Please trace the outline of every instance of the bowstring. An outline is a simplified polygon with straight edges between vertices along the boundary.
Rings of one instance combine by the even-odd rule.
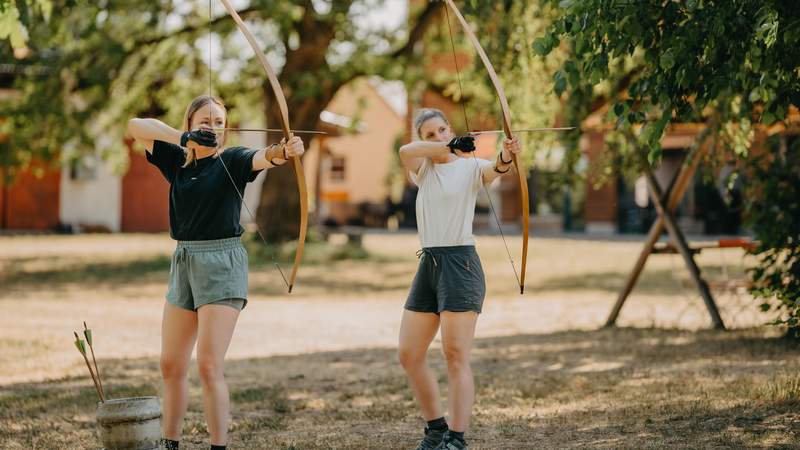
[[[243,194],[238,187],[222,157],[222,152],[218,151],[218,159],[221,163],[232,185],[255,227],[257,233],[261,241],[268,252],[274,266],[278,271],[288,290],[290,288],[289,283],[280,265],[276,259],[274,249],[271,249],[261,230],[257,221],[254,215],[244,199]],[[213,81],[212,80],[212,46],[211,31],[209,26],[208,44],[209,48],[208,71],[208,96],[211,98]],[[208,22],[211,23],[213,9],[212,0],[208,1]]]
[[[460,96],[459,101],[462,111],[467,132],[471,129],[469,122],[465,104],[463,86],[454,41],[454,37],[449,12],[449,8],[446,3],[444,8],[452,50],[453,58],[456,70]],[[481,184],[486,195],[492,215],[496,223],[507,254],[512,267],[513,272],[518,285],[521,285],[520,278],[512,255],[507,242],[492,200],[491,195],[485,183],[481,180]],[[480,174],[481,178],[483,176],[474,151],[472,151],[472,157],[476,168]]]

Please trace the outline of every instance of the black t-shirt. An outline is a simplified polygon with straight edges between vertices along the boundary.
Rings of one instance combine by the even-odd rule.
[[[240,222],[242,202],[231,180],[232,177],[239,192],[243,193],[247,183],[253,181],[260,171],[252,171],[252,160],[257,151],[243,147],[228,148],[217,157],[211,156],[203,158],[184,168],[185,152],[180,146],[159,141],[154,141],[152,153],[147,152],[147,160],[157,167],[170,184],[169,211],[171,238],[178,240],[213,240],[240,236],[244,230]],[[229,177],[224,167],[231,173]]]

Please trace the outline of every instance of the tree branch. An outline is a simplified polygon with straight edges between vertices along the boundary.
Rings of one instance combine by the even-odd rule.
[[[424,36],[429,27],[434,21],[438,19],[439,12],[445,7],[445,3],[438,1],[428,3],[426,7],[419,16],[414,26],[409,33],[409,38],[405,45],[392,53],[391,56],[395,58],[402,57],[409,57],[413,52],[416,45]]]
[[[157,44],[165,40],[178,36],[186,34],[191,34],[200,31],[209,30],[222,23],[226,23],[230,21],[230,16],[226,13],[208,21],[197,23],[187,25],[170,33],[161,35],[146,39],[140,40],[135,42],[134,48],[138,48],[139,46]],[[251,16],[261,16],[262,12],[258,8],[251,7],[237,11],[242,19],[246,19]]]
[[[635,67],[620,78],[610,92],[608,96],[603,95],[594,98],[589,108],[588,115],[592,114],[603,108],[616,98],[620,93],[628,89],[631,84],[640,73],[644,71],[644,65]]]

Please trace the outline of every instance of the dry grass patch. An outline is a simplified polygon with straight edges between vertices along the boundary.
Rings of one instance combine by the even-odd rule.
[[[470,437],[474,449],[593,448],[669,449],[680,448],[798,448],[800,432],[800,351],[797,344],[774,336],[770,330],[757,329],[728,332],[695,332],[643,329],[559,332],[545,335],[523,335],[477,340],[474,362],[477,386],[477,404]],[[422,423],[393,349],[371,349],[231,361],[227,370],[233,402],[232,447],[276,449],[359,449],[375,448],[408,449],[420,433]],[[0,425],[7,448],[51,448],[57,442],[62,449],[95,446],[93,415],[94,395],[86,380],[69,378],[49,383],[11,385],[0,394]],[[155,394],[160,385],[155,359],[101,362],[108,369],[107,384],[115,395]],[[184,430],[187,448],[202,448],[207,442],[197,375],[192,373],[192,401]],[[431,352],[432,366],[443,375],[443,361],[438,352]],[[141,368],[133,377],[127,369],[132,366]]]

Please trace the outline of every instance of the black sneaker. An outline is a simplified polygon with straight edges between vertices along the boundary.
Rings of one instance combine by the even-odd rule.
[[[451,435],[449,431],[444,433],[444,435],[440,443],[434,450],[465,450],[469,448],[467,444],[459,439]]]
[[[165,438],[161,438],[159,442],[159,450],[179,450],[179,442],[177,441],[173,441]]]
[[[447,430],[447,429],[442,430],[438,430],[430,429],[426,427],[424,431],[425,436],[420,442],[416,450],[433,450],[437,449],[439,445],[442,441],[443,437]]]

